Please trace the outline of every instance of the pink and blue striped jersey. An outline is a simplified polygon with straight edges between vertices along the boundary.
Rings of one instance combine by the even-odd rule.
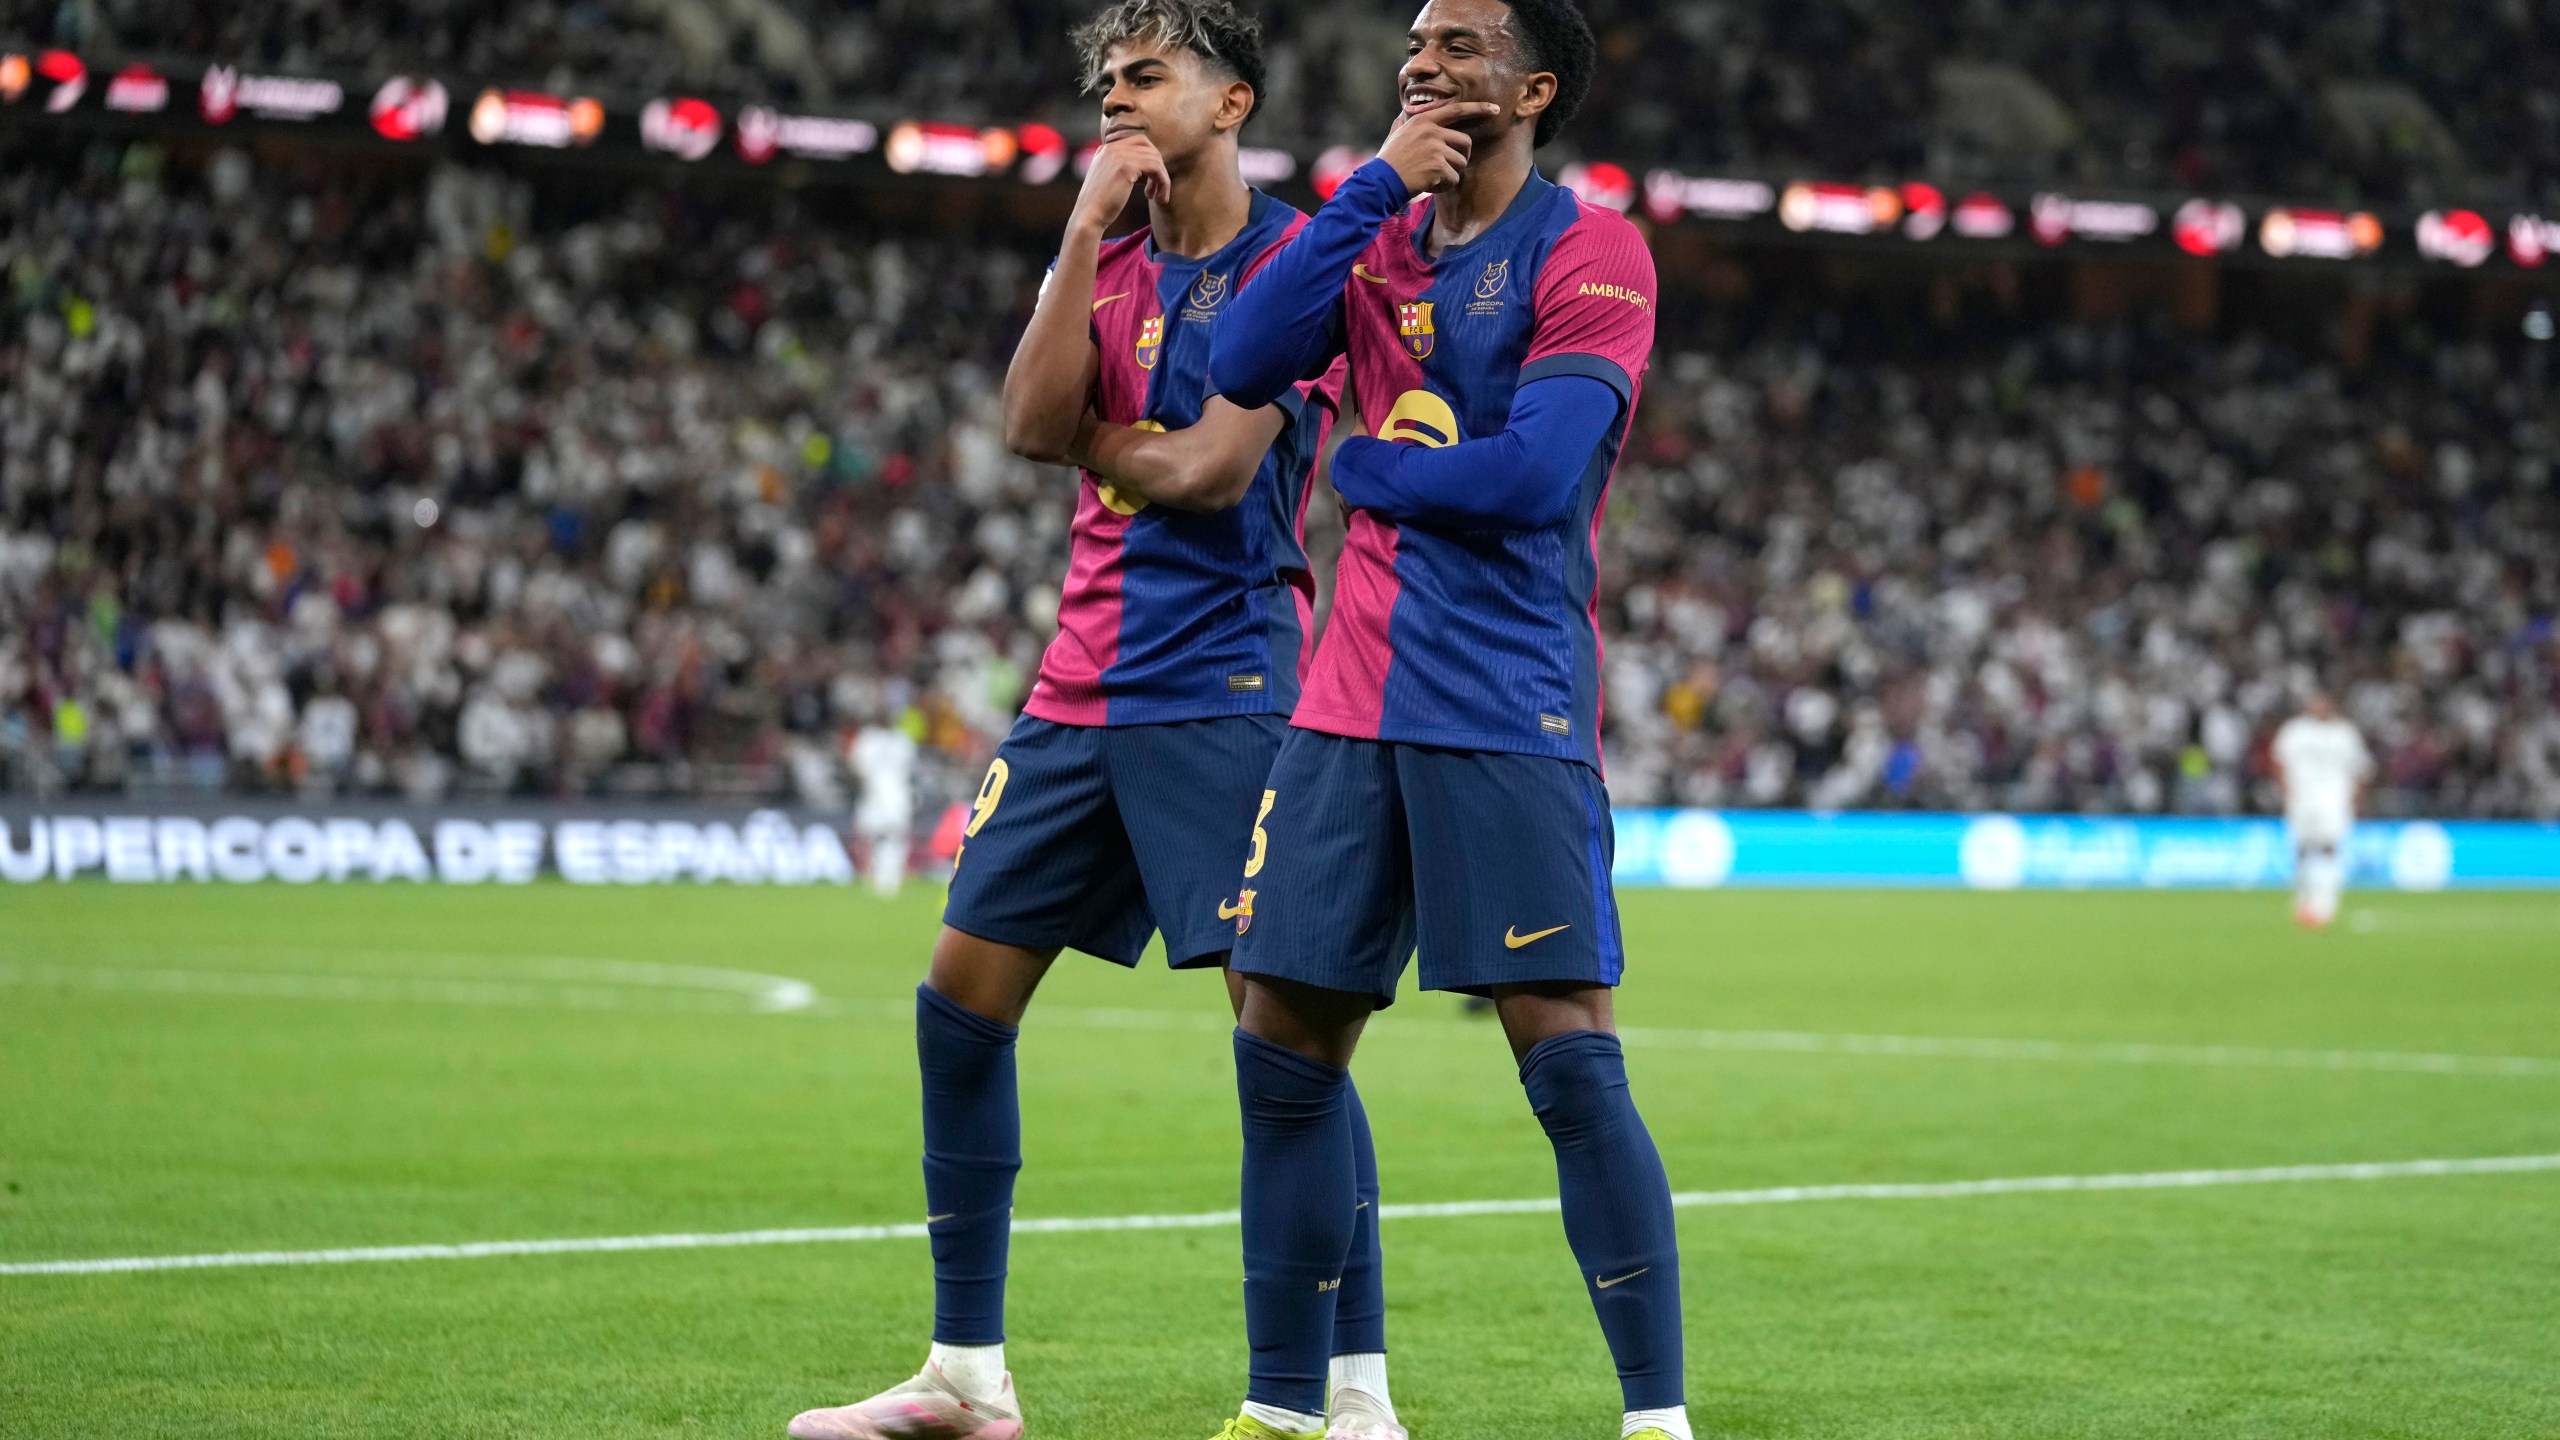
[[[1293,723],[1305,728],[1353,737],[1554,756],[1599,765],[1601,691],[1596,538],[1607,487],[1636,405],[1653,340],[1656,276],[1649,249],[1630,222],[1533,174],[1519,196],[1484,235],[1427,259],[1420,245],[1431,225],[1430,201],[1387,220],[1345,282],[1334,321],[1334,350],[1348,353],[1350,389],[1367,432],[1376,438],[1437,447],[1502,434],[1521,385],[1558,374],[1596,378],[1617,392],[1621,412],[1574,482],[1573,502],[1560,521],[1531,531],[1447,530],[1397,523],[1367,509],[1351,513],[1331,615]]]
[[[1161,723],[1238,714],[1292,713],[1306,672],[1314,587],[1302,541],[1308,486],[1338,404],[1338,374],[1281,396],[1290,421],[1265,457],[1242,503],[1207,515],[1152,506],[1086,471],[1079,492],[1059,621],[1024,711],[1040,719],[1077,726]],[[1205,400],[1211,336],[1233,294],[1305,220],[1303,213],[1256,190],[1245,228],[1221,250],[1200,260],[1157,252],[1146,228],[1105,246],[1096,273],[1091,325],[1099,360],[1091,407],[1102,420],[1173,431],[1196,423]]]

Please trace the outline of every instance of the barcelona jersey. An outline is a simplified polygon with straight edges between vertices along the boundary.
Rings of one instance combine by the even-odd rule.
[[[1502,434],[1521,385],[1558,374],[1596,378],[1617,393],[1621,414],[1575,478],[1573,504],[1556,524],[1527,531],[1451,530],[1399,524],[1367,509],[1352,512],[1330,619],[1293,724],[1348,737],[1577,759],[1598,768],[1601,693],[1596,533],[1610,476],[1631,421],[1653,340],[1656,277],[1649,249],[1630,222],[1533,174],[1512,204],[1483,235],[1432,257],[1423,252],[1434,201],[1388,218],[1346,280],[1333,316],[1333,353],[1348,353],[1350,388],[1366,433],[1385,440],[1440,447]]]
[[[1153,724],[1241,714],[1289,714],[1299,699],[1311,630],[1313,584],[1302,542],[1308,483],[1331,423],[1335,392],[1331,381],[1295,387],[1278,402],[1290,418],[1238,506],[1215,514],[1175,511],[1122,493],[1100,476],[1084,473],[1071,529],[1071,552],[1058,621],[1024,711],[1040,719],[1071,725]],[[1219,251],[1197,259],[1158,252],[1146,228],[1104,246],[1096,273],[1090,327],[1099,358],[1091,408],[1104,421],[1170,431],[1195,424],[1204,405],[1211,335],[1233,294],[1306,219],[1300,212],[1256,190],[1243,231]]]

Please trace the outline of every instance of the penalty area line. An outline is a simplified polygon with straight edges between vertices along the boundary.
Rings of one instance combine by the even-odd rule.
[[[1991,1178],[1949,1182],[1861,1183],[1674,1193],[1675,1208],[1757,1206],[1825,1201],[1931,1199],[2062,1192],[2100,1192],[2560,1171],[2560,1154],[2106,1174]],[[389,1246],[293,1251],[263,1251],[0,1263],[0,1276],[99,1274],[198,1269],[297,1266],[920,1239],[930,1233],[923,1223]],[[1016,1235],[1219,1228],[1240,1223],[1237,1210],[1181,1214],[1017,1219],[1011,1228]],[[1557,1212],[1559,1201],[1549,1198],[1381,1205],[1381,1219],[1402,1220]]]

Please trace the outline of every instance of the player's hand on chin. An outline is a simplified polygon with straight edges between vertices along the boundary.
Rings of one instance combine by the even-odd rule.
[[[1471,156],[1472,139],[1459,126],[1497,114],[1501,107],[1493,102],[1444,101],[1426,108],[1400,113],[1378,155],[1394,168],[1410,194],[1438,193],[1455,187]]]
[[[1160,203],[1170,200],[1170,174],[1157,148],[1143,132],[1123,131],[1106,135],[1096,151],[1078,197],[1072,223],[1099,231],[1107,229],[1126,207],[1134,189],[1143,189],[1148,199]]]

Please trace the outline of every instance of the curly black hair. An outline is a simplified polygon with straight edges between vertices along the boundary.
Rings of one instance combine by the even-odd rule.
[[[1596,66],[1597,44],[1589,24],[1577,0],[1505,0],[1511,11],[1510,29],[1518,45],[1523,73],[1552,72],[1557,78],[1556,96],[1537,121],[1533,145],[1543,147],[1564,130],[1588,95]]]
[[[1256,112],[1265,96],[1265,69],[1260,22],[1238,10],[1231,0],[1116,0],[1071,32],[1088,89],[1097,88],[1106,58],[1114,46],[1138,41],[1186,48],[1216,70],[1251,87]]]

